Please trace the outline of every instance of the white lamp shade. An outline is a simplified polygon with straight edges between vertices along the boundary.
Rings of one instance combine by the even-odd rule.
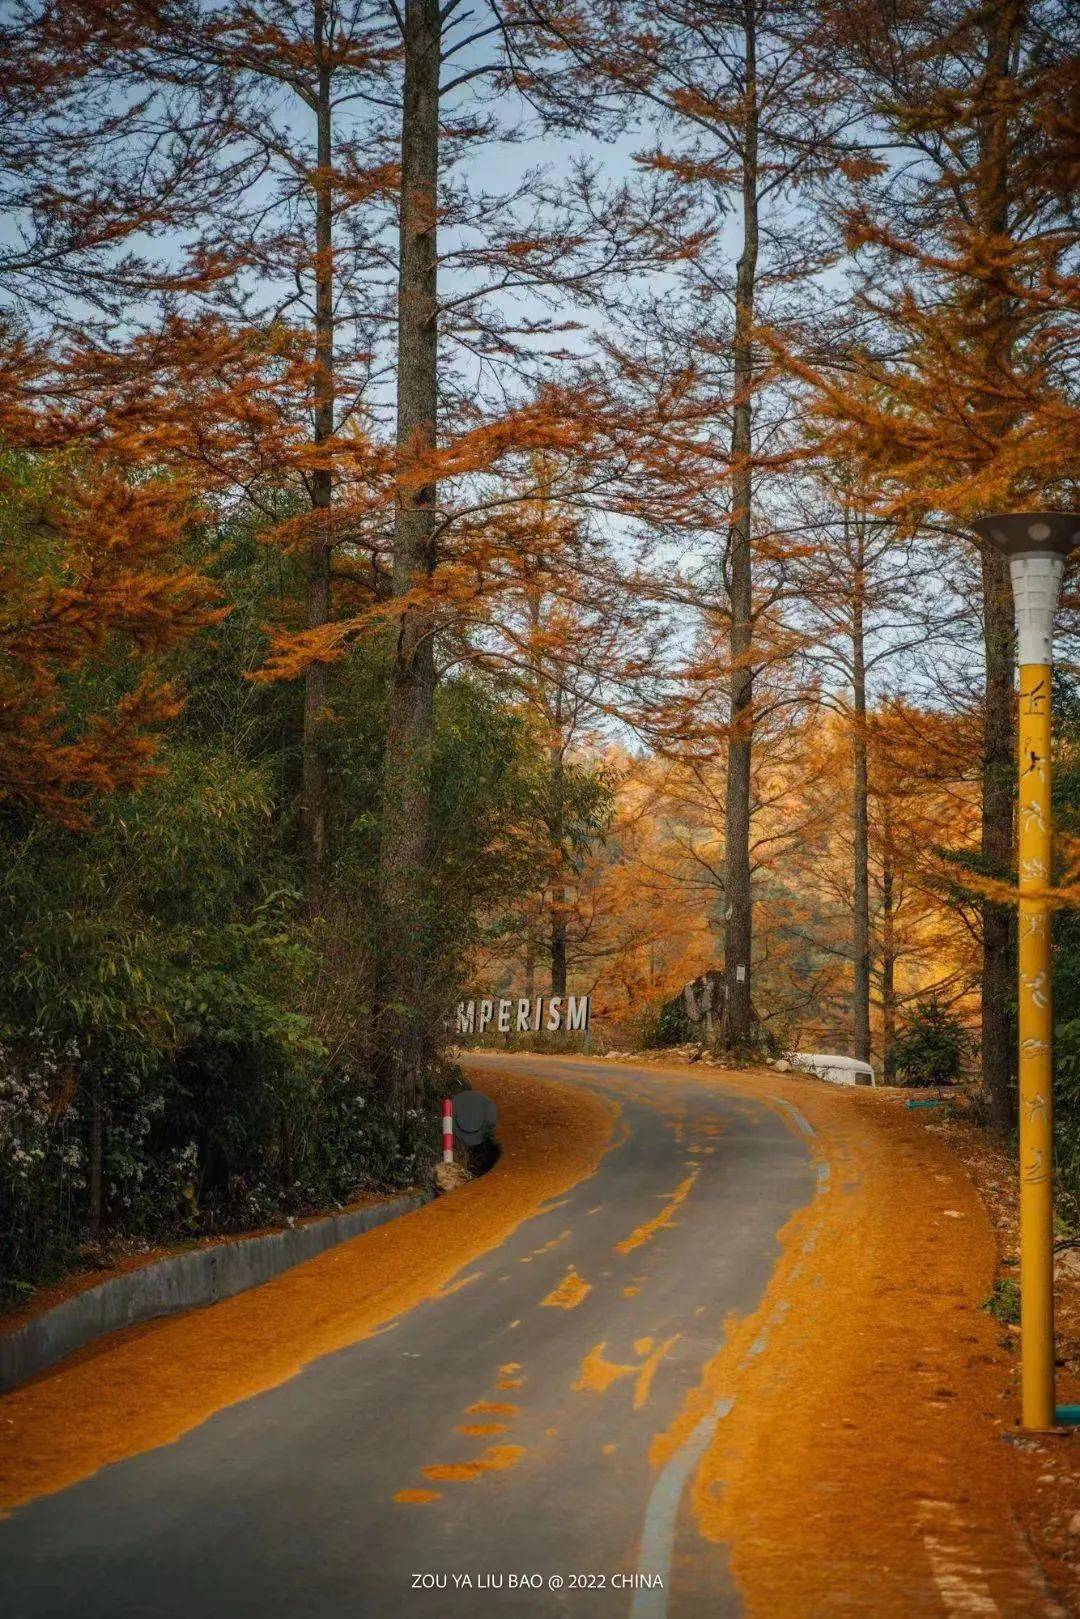
[[[995,515],[973,521],[971,527],[983,538],[999,548],[1008,557],[1014,598],[1017,635],[1017,660],[1019,664],[1049,664],[1052,660],[1053,622],[1066,558],[1080,545],[1080,514],[1051,511],[1036,511]]]
[[[1051,664],[1053,624],[1064,567],[1064,558],[1059,555],[1020,554],[1010,557],[1009,562],[1014,600],[1018,664]]]

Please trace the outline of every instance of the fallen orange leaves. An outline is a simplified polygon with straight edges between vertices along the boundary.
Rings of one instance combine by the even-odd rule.
[[[485,1072],[484,1084],[499,1106],[503,1153],[492,1172],[445,1198],[328,1252],[259,1288],[212,1307],[117,1334],[71,1357],[50,1373],[0,1400],[0,1506],[9,1508],[74,1483],[110,1463],[175,1440],[220,1409],[284,1382],[317,1357],[360,1340],[445,1285],[457,1270],[500,1241],[544,1203],[593,1171],[610,1138],[614,1109],[602,1100],[538,1080]],[[481,1402],[470,1413],[511,1414],[512,1406]]]

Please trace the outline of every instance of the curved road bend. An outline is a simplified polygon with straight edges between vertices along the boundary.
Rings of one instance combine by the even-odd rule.
[[[18,1511],[0,1525],[0,1612],[8,1619],[385,1619],[466,1614],[590,1615],[590,1619],[725,1619],[740,1612],[722,1552],[697,1534],[685,1487],[724,1407],[721,1401],[659,1471],[648,1460],[650,1441],[667,1428],[722,1342],[728,1311],[751,1312],[767,1285],[785,1220],[814,1195],[815,1175],[805,1139],[778,1111],[676,1071],[662,1077],[625,1066],[499,1058],[618,1098],[623,1118],[596,1174],[531,1218],[469,1270],[470,1281],[419,1304],[388,1331],[320,1359],[284,1385],[224,1410],[173,1444],[135,1457]],[[509,1588],[510,1575],[542,1576],[544,1590]],[[574,1575],[606,1576],[604,1588],[569,1589]],[[639,1574],[663,1577],[663,1587],[611,1583]],[[413,1589],[413,1575],[430,1576],[427,1588]]]

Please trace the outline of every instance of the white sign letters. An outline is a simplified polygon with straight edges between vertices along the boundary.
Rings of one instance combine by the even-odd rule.
[[[456,1014],[456,1032],[460,1035],[483,1034],[490,1029],[501,1034],[540,1032],[586,1032],[589,1026],[590,996],[561,996],[517,998],[483,998],[464,1000],[458,1003]]]

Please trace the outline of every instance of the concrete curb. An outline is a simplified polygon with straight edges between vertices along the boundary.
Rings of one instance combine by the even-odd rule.
[[[433,1194],[421,1192],[265,1235],[229,1241],[164,1258],[90,1288],[58,1304],[18,1329],[0,1334],[0,1393],[14,1387],[100,1336],[142,1321],[222,1300],[256,1286],[342,1242],[423,1206]]]

